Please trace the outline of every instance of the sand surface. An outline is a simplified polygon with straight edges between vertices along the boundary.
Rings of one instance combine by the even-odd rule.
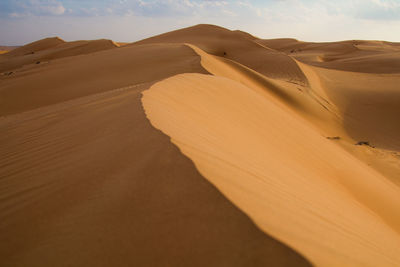
[[[262,232],[252,221],[200,175],[192,162],[170,143],[169,138],[151,126],[142,107],[140,94],[154,82],[184,72],[208,73],[200,66],[200,57],[190,48],[182,44],[166,45],[144,45],[111,50],[78,57],[55,60],[46,65],[25,66],[11,75],[3,77],[1,88],[3,102],[0,121],[1,159],[0,178],[0,231],[3,241],[0,245],[0,265],[5,266],[268,266],[310,266],[309,262],[290,248]]]
[[[398,121],[400,110],[400,43],[355,40],[327,43],[313,43],[290,39],[262,40],[246,32],[229,30],[213,25],[198,25],[129,44],[103,40],[66,42],[60,38],[47,38],[0,54],[0,237],[0,266],[400,266],[400,127]]]

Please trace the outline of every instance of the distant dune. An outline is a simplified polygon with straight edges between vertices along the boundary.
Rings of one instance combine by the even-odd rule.
[[[0,266],[363,266],[400,266],[400,86],[400,43],[355,40],[326,43],[310,43],[288,38],[264,40],[242,31],[232,31],[213,25],[203,24],[167,33],[130,44],[103,40],[66,42],[59,38],[48,38],[10,50],[0,56],[0,172]]]
[[[164,34],[137,42],[136,44],[163,43],[189,43],[195,45],[204,51],[210,54],[230,59],[248,67],[268,77],[294,81],[305,83],[305,77],[293,59],[284,54],[260,45],[248,34],[238,31],[230,31],[220,27],[212,25],[198,25],[192,27]],[[266,64],[266,62],[272,62],[275,64]]]
[[[119,45],[110,40],[79,41],[71,42],[67,42],[57,37],[52,38],[48,38],[31,43],[15,49],[0,57],[0,72],[9,70],[13,70],[29,64],[36,64],[45,63],[48,61],[61,58],[75,56],[92,53],[113,48],[119,47]]]
[[[376,73],[400,73],[400,43],[394,43],[379,41],[367,41],[357,40],[337,42],[327,43],[315,43],[301,42],[294,39],[274,39],[270,40],[258,40],[256,42],[264,45],[279,51],[285,52],[293,57],[306,63],[321,67],[355,72]]]

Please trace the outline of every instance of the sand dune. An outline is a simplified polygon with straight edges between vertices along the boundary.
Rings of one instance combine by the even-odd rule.
[[[199,25],[167,33],[137,42],[136,44],[161,43],[189,43],[195,45],[206,52],[210,54],[227,58],[233,60],[254,70],[268,77],[277,78],[300,83],[306,83],[304,75],[299,69],[295,62],[288,56],[284,54],[265,47],[253,41],[252,38],[255,38],[237,31],[232,31],[213,25]],[[267,62],[272,62],[275,64],[267,64]]]
[[[231,31],[214,25],[197,25],[129,44],[105,40],[66,42],[58,38],[48,38],[16,49],[0,56],[0,208],[0,234],[5,242],[0,242],[0,266],[326,266],[400,266],[400,130],[398,122],[400,102],[399,43],[357,40],[327,43],[312,43],[289,39],[263,40],[243,31]]]
[[[66,57],[87,54],[119,47],[119,45],[110,40],[79,41],[71,42],[67,42],[57,37],[53,38],[47,38],[15,49],[0,57],[0,72],[14,70],[26,65],[48,63],[48,61]]]
[[[21,56],[34,53],[48,49],[53,48],[61,44],[65,44],[65,41],[58,37],[50,37],[52,38],[47,38],[30,43],[18,48],[13,50],[8,56]]]
[[[3,241],[0,246],[1,265],[24,266],[161,266],[165,265],[174,266],[267,266],[311,266],[306,260],[291,249],[263,233],[240,211],[228,201],[198,173],[192,162],[181,154],[169,139],[151,126],[145,115],[140,102],[141,91],[148,88],[152,82],[185,72],[207,73],[200,65],[200,59],[193,50],[182,44],[165,45],[145,45],[111,50],[84,56],[63,59],[9,76],[2,82],[2,115],[8,115],[0,118],[1,146],[0,190],[0,230]]]
[[[327,68],[356,72],[373,73],[400,73],[400,44],[380,41],[367,41],[357,40],[337,42],[327,43],[315,43],[303,42],[292,39],[274,39],[272,40],[257,40],[256,42],[266,46],[285,53],[292,56],[301,61],[312,65]]]
[[[79,57],[72,57],[56,60],[46,64],[36,64],[26,67],[11,75],[2,77],[2,89],[0,93],[0,115],[14,114],[47,105],[53,104],[96,93],[105,92],[112,89],[152,81],[156,81],[174,74],[187,71],[192,72],[202,72],[197,68],[198,57],[193,57],[194,52],[183,45],[177,44],[169,45],[145,45],[137,47],[126,47],[104,51]],[[163,67],[168,63],[170,68]],[[158,64],[160,68],[153,68]]]

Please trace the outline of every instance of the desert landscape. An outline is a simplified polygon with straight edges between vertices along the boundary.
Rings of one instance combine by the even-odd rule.
[[[58,37],[51,37],[18,47],[0,46],[0,266],[324,266],[400,266],[400,43],[356,40],[332,42],[307,42],[289,38],[262,39],[245,32],[207,24],[201,24],[130,43],[121,43],[105,39],[67,42]]]

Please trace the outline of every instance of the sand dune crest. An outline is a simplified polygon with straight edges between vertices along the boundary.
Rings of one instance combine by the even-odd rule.
[[[399,228],[400,190],[377,173],[331,142],[294,116],[243,85],[225,78],[193,74],[184,74],[160,82],[144,93],[143,102],[147,115],[154,126],[170,136],[173,143],[179,146],[182,152],[193,160],[200,172],[233,202],[250,216],[261,229],[296,249],[318,266],[397,266],[400,262],[400,241]]]

